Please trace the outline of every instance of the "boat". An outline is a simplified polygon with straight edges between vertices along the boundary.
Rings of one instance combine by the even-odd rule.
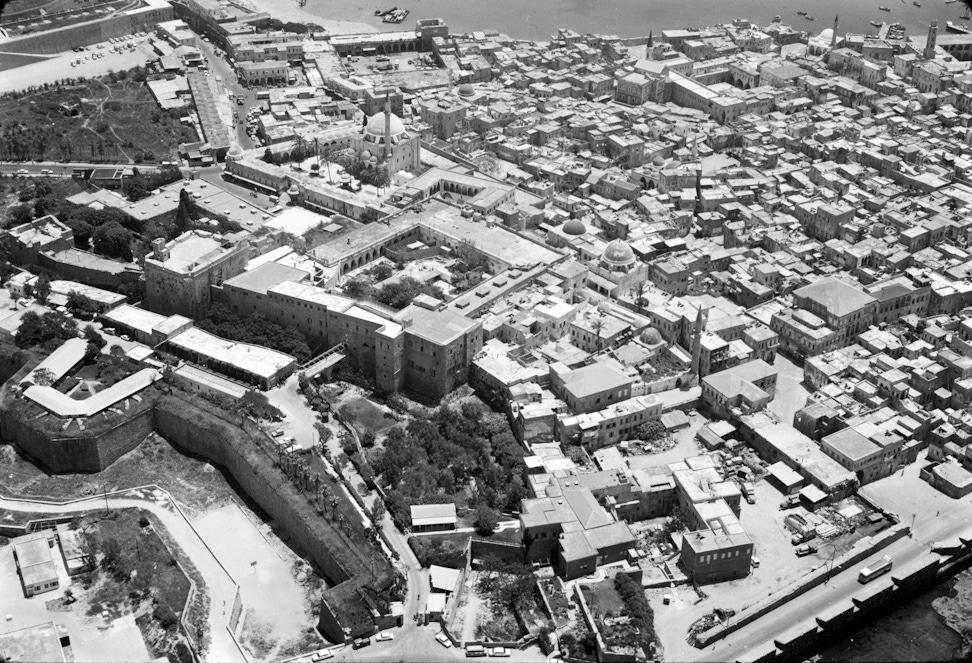
[[[798,11],[797,14],[804,17],[808,14],[807,13],[806,11]]]
[[[388,23],[399,23],[403,22],[410,12],[409,10],[396,8],[394,11],[390,12],[383,17],[383,22]]]
[[[957,1],[958,0],[945,0],[945,4],[951,4]]]
[[[889,7],[885,6],[880,6],[877,8],[881,11],[890,12],[891,10]]]
[[[946,23],[946,31],[949,32],[961,34],[972,34],[972,31],[967,24],[961,24],[953,22],[949,20]]]
[[[869,23],[873,26],[878,28],[882,27],[883,23],[878,21],[873,21],[873,20]]]
[[[916,0],[914,0],[913,5],[916,7],[921,7],[921,3]]]
[[[816,20],[815,19],[812,15],[808,14],[805,15],[806,20],[812,21]]]
[[[778,15],[777,15],[773,17],[772,22],[773,23],[780,23],[781,21],[781,17]]]

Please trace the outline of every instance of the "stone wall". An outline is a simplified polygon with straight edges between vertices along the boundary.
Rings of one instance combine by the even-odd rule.
[[[0,421],[0,439],[13,443],[22,453],[53,473],[100,472],[126,453],[134,449],[152,430],[152,409],[150,403],[135,404],[136,411],[106,431],[93,434],[81,430],[75,422],[70,423],[71,433],[60,436],[42,429],[34,422],[17,415],[8,408]]]

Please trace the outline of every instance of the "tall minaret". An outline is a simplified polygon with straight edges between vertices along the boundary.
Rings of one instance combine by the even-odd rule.
[[[701,348],[701,336],[705,323],[703,319],[703,308],[700,306],[697,311],[692,347],[692,372],[695,376],[699,376]]]
[[[937,41],[937,20],[933,20],[930,24],[928,34],[926,45],[923,54],[923,58],[926,60],[933,60],[935,56]]]
[[[386,97],[384,106],[385,118],[385,131],[383,156],[386,161],[391,156],[391,115],[390,92],[388,88],[386,88]]]
[[[833,28],[833,32],[830,46],[831,49],[835,48],[837,40],[838,29],[839,19],[839,15],[835,15],[835,19]]]

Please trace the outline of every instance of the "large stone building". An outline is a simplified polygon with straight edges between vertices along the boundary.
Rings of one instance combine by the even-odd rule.
[[[166,315],[179,314],[194,318],[203,317],[210,304],[210,288],[242,272],[249,256],[249,243],[245,240],[236,242],[208,232],[196,230],[184,234],[167,243],[160,239],[153,242],[153,252],[145,258],[146,293],[147,307],[152,311]]]

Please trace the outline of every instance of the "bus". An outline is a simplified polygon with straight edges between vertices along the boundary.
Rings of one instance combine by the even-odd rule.
[[[892,566],[892,561],[890,557],[884,556],[879,562],[871,566],[861,569],[859,576],[859,582],[865,584],[891,570]]]

